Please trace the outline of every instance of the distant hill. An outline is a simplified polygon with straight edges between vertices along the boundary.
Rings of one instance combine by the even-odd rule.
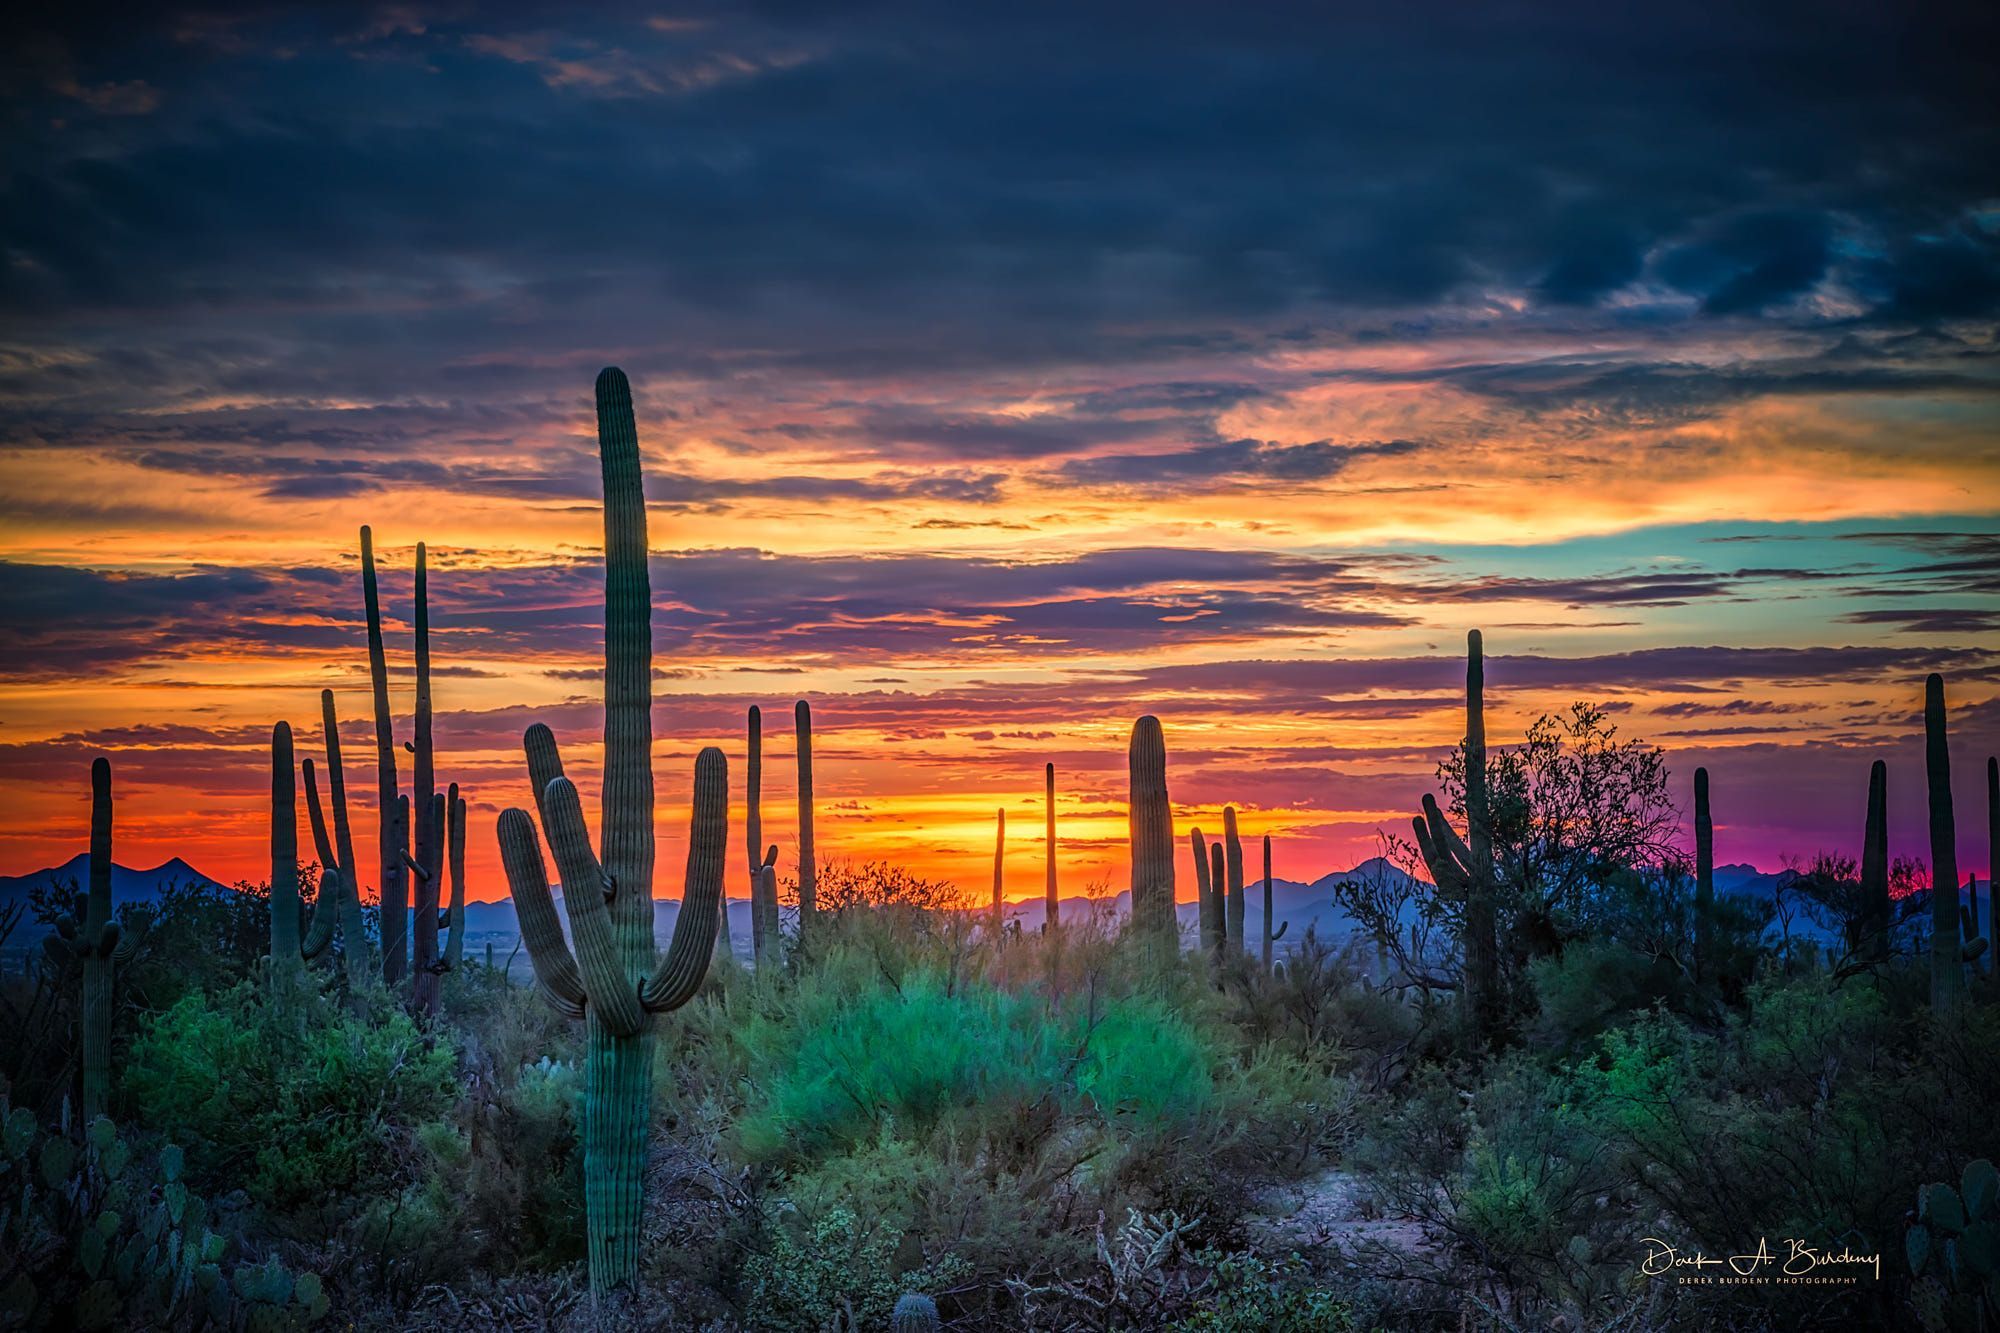
[[[149,903],[157,901],[163,889],[175,885],[217,885],[221,883],[176,857],[158,866],[142,869],[112,864],[111,888],[114,908],[130,903]],[[43,886],[73,886],[80,890],[88,888],[91,860],[88,851],[78,854],[63,864],[18,876],[0,877],[0,905],[26,899],[32,889]]]

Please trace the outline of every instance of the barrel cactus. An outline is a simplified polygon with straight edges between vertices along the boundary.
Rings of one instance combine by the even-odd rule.
[[[554,738],[543,724],[529,727],[523,743],[542,829],[555,856],[575,952],[562,937],[532,816],[518,807],[504,810],[497,825],[501,852],[539,988],[561,1012],[587,1017],[583,1135],[588,1263],[593,1296],[638,1286],[642,1201],[654,1054],[653,1016],[680,1007],[695,995],[710,965],[722,902],[728,799],[726,759],[718,748],[705,748],[696,759],[684,899],[668,950],[660,957],[654,942],[654,788],[651,764],[651,607],[644,492],[630,387],[622,371],[609,367],[597,378],[596,391],[605,515],[605,713],[599,849],[592,850],[576,786],[565,776]]]
[[[892,1316],[892,1333],[937,1333],[941,1326],[937,1305],[932,1298],[918,1293],[905,1293],[897,1300]]]
[[[1132,928],[1143,935],[1170,940],[1177,938],[1172,815],[1166,780],[1166,758],[1162,726],[1156,716],[1141,716],[1133,726],[1128,753],[1129,789],[1129,838],[1131,865],[1130,904]]]
[[[1905,1233],[1905,1247],[1913,1279],[1910,1300],[1922,1326],[1933,1333],[1990,1329],[2000,1322],[2000,1173],[1990,1160],[1978,1159],[1964,1169],[1958,1189],[1944,1183],[1933,1183],[1919,1190],[1916,1220]]]

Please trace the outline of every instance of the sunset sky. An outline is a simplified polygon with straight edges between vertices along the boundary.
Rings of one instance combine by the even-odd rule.
[[[400,714],[410,707],[409,564],[429,543],[441,774],[471,797],[473,897],[503,897],[492,821],[529,798],[518,738],[538,718],[556,729],[594,811],[602,539],[591,380],[608,363],[632,376],[651,503],[662,896],[676,896],[693,752],[714,743],[730,754],[740,846],[744,709],[766,710],[766,832],[793,868],[791,701],[815,708],[820,857],[885,858],[974,887],[989,882],[994,809],[1009,810],[1012,895],[1041,891],[1041,765],[1057,764],[1064,891],[1125,884],[1125,737],[1140,712],[1163,718],[1178,828],[1215,828],[1228,801],[1292,879],[1349,867],[1407,821],[1461,727],[1464,631],[1485,630],[1492,740],[1581,699],[1667,749],[1683,801],[1697,763],[1711,768],[1721,862],[1858,849],[1870,761],[1889,760],[1892,854],[1923,856],[1922,678],[1943,671],[1951,700],[1961,872],[1989,865],[1984,763],[2000,746],[2000,12],[1990,5],[1615,6],[994,5],[515,6],[96,8],[0,21],[0,875],[62,862],[85,846],[89,759],[112,757],[122,865],[181,857],[225,880],[267,876],[268,732],[282,718],[318,753],[318,690],[338,691],[361,846],[373,844],[373,775],[357,531],[375,527]]]

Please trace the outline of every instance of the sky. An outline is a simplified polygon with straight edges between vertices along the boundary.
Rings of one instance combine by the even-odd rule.
[[[790,704],[813,703],[820,858],[886,859],[981,891],[990,881],[995,810],[1009,811],[1008,895],[1040,893],[1042,764],[1057,765],[1063,891],[1125,886],[1125,741],[1136,715],[1162,717],[1178,826],[1216,828],[1228,802],[1291,879],[1348,868],[1402,829],[1461,730],[1464,631],[1484,630],[1493,742],[1579,700],[1667,752],[1678,799],[1710,768],[1721,862],[1858,850],[1870,761],[1889,761],[1892,854],[1926,856],[1920,711],[1925,673],[1948,678],[1961,870],[1988,866],[1984,758],[2000,749],[2000,107],[1991,85],[2000,16],[1989,4],[1016,4],[863,4],[72,7],[0,21],[0,874],[60,863],[86,844],[89,759],[111,756],[122,865],[183,858],[223,879],[266,877],[270,725],[285,718],[316,755],[319,689],[337,691],[360,846],[372,846],[374,776],[357,529],[375,528],[401,740],[410,735],[410,562],[428,542],[441,775],[468,793],[472,897],[504,897],[492,821],[529,797],[518,737],[536,719],[554,727],[592,809],[603,624],[592,378],[615,363],[634,381],[651,516],[661,896],[677,896],[693,753],[711,743],[730,754],[740,844],[745,709],[765,709],[765,831],[794,866]]]

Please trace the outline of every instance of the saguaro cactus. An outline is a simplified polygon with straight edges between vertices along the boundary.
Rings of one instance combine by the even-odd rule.
[[[58,934],[45,942],[46,949],[80,963],[81,981],[79,1012],[81,1064],[81,1107],[84,1124],[108,1112],[111,1078],[111,1037],[114,1009],[114,977],[116,968],[130,956],[130,943],[121,942],[119,927],[112,918],[111,889],[112,865],[112,799],[109,760],[99,756],[91,766],[92,795],[89,880],[80,922],[73,918],[58,923]]]
[[[406,862],[408,858],[407,820],[399,820],[399,788],[377,578],[370,527],[364,525],[360,531],[363,571],[363,586],[376,734],[378,833],[380,853],[380,904],[383,980],[393,985],[405,974],[408,959],[407,925]]]
[[[814,835],[814,805],[811,714],[808,702],[800,700],[795,705],[799,865],[798,871],[799,933],[801,940],[807,935],[816,909],[816,861]]]
[[[1479,630],[1468,631],[1465,758],[1466,839],[1461,840],[1447,822],[1433,795],[1423,797],[1424,816],[1413,821],[1419,850],[1439,889],[1462,898],[1465,963],[1464,998],[1475,1031],[1490,1035],[1497,1023],[1497,949],[1495,904],[1495,870],[1491,845],[1491,825],[1486,773],[1486,749],[1483,710],[1483,641]]]
[[[447,849],[450,879],[449,907],[440,919],[447,933],[444,960],[445,971],[457,970],[462,960],[465,928],[465,845],[468,804],[460,795],[458,783],[451,783],[447,795]]]
[[[1270,974],[1273,964],[1274,944],[1282,938],[1288,926],[1288,921],[1280,924],[1273,931],[1274,907],[1274,883],[1272,869],[1272,840],[1268,834],[1263,837],[1263,910],[1261,959],[1265,971]]]
[[[435,1012],[439,1002],[442,965],[439,936],[439,921],[448,802],[436,789],[427,582],[427,548],[421,541],[417,546],[413,598],[414,651],[416,683],[413,754],[413,801],[415,842],[412,933],[413,939],[412,1002],[419,1012]]]
[[[1231,953],[1242,954],[1246,949],[1247,898],[1243,855],[1238,829],[1237,813],[1233,806],[1227,806],[1223,811],[1225,864],[1227,872],[1226,924],[1227,946]]]
[[[1227,933],[1226,855],[1223,843],[1218,841],[1208,845],[1210,894],[1214,904],[1213,910],[1218,926],[1218,931],[1212,951],[1215,963],[1218,967],[1229,952]]]
[[[763,837],[761,807],[762,753],[762,725],[761,708],[751,704],[747,716],[746,802],[746,833],[745,846],[751,904],[750,908],[753,960],[760,960],[765,943],[760,904],[761,879],[763,867],[760,857]]]
[[[996,809],[996,835],[993,866],[991,929],[996,942],[1001,939],[1004,929],[1004,863],[1006,826],[1005,811],[1004,807]]]
[[[1052,762],[1045,765],[1045,850],[1046,854],[1045,877],[1045,920],[1047,928],[1053,931],[1059,926],[1059,905],[1057,871],[1057,847],[1055,801],[1055,770]]]
[[[1222,894],[1211,880],[1209,847],[1199,827],[1190,830],[1190,847],[1195,867],[1200,947],[1212,956],[1219,957],[1225,940],[1226,928],[1224,915],[1226,910]]]
[[[351,833],[336,712],[331,689],[321,691],[322,718],[329,786],[329,800],[333,812],[331,840],[320,802],[312,760],[305,760],[302,766],[312,831],[322,871],[321,898],[333,893],[332,907],[342,940],[342,960],[350,985],[359,984],[368,973],[369,953]]]
[[[1710,804],[1709,776],[1705,767],[1697,767],[1694,776],[1694,813],[1696,856],[1694,919],[1695,944],[1694,975],[1698,982],[1713,969],[1713,828]]]
[[[583,1137],[590,1282],[594,1295],[637,1285],[643,1179],[654,1054],[652,1015],[684,1005],[696,992],[710,964],[722,899],[728,808],[726,759],[718,748],[705,748],[696,759],[685,894],[668,953],[659,957],[653,937],[654,795],[651,762],[651,613],[644,495],[630,389],[623,372],[611,367],[598,376],[596,391],[605,511],[605,716],[599,852],[591,850],[576,788],[564,774],[552,734],[540,723],[529,728],[523,742],[542,823],[556,860],[576,951],[573,956],[561,936],[532,819],[520,808],[504,810],[498,828],[501,852],[539,984],[561,1011],[587,1015],[587,1034]]]
[[[1951,792],[1944,685],[1941,675],[1933,673],[1927,677],[1925,699],[1926,762],[1932,882],[1932,1002],[1935,1009],[1946,1010],[1962,1005],[1965,994],[1964,960],[1960,931],[1954,816]]]
[[[1163,733],[1158,717],[1146,715],[1134,722],[1128,750],[1131,925],[1135,931],[1172,941],[1177,938],[1172,816],[1166,781],[1166,758]]]
[[[1876,962],[1887,962],[1890,955],[1890,931],[1891,909],[1887,844],[1886,791],[1886,764],[1878,759],[1871,766],[1860,873],[1860,885],[1866,916],[1867,957]]]
[[[332,939],[339,904],[341,879],[338,867],[322,861],[319,896],[309,925],[302,935],[297,844],[297,792],[294,771],[294,745],[290,724],[282,721],[274,725],[272,744],[270,943],[269,961],[272,1005],[281,1010],[292,1004],[301,975],[301,963],[320,956]]]

